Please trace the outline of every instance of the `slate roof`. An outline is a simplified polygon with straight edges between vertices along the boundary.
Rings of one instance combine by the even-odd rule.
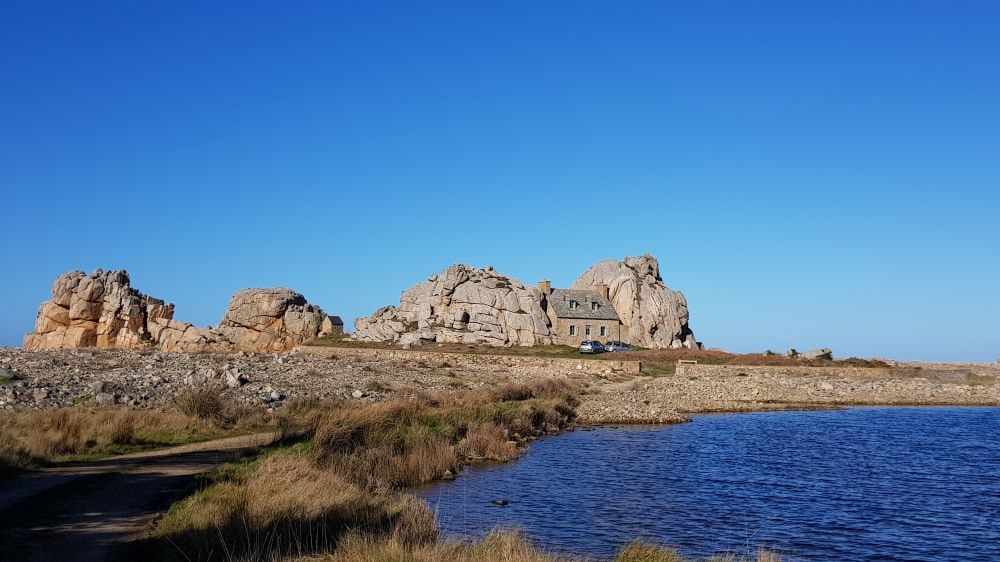
[[[609,300],[598,293],[590,291],[559,289],[553,289],[552,294],[547,297],[548,304],[558,318],[588,319],[597,320],[620,320]],[[570,301],[575,301],[579,304],[576,309],[570,309]],[[593,310],[592,303],[598,303],[597,310]]]

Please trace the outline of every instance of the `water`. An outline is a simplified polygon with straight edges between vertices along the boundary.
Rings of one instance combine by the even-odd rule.
[[[637,538],[673,545],[686,555],[705,556],[718,552],[753,553],[760,545],[776,549],[792,560],[929,560],[1000,561],[1000,408],[862,408],[842,411],[713,415],[697,416],[692,423],[674,426],[610,428],[570,433],[537,441],[522,458],[509,464],[470,469],[454,482],[433,485],[420,493],[437,512],[444,537],[476,539],[495,527],[519,527],[547,550],[602,559],[610,558],[622,544]],[[508,499],[509,507],[492,506],[493,499]]]

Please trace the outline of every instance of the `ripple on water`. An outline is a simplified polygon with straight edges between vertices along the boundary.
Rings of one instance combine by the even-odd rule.
[[[432,486],[420,492],[436,512],[445,537],[481,537],[491,528],[519,526],[545,548],[571,554],[609,559],[628,540],[649,539],[672,545],[689,555],[706,556],[716,552],[752,552],[765,545],[802,560],[1000,560],[1000,408],[861,408],[828,412],[792,412],[697,416],[692,423],[674,426],[617,428],[573,432],[536,442],[520,460],[508,464],[469,470],[454,482]],[[510,500],[509,507],[495,507],[489,502],[499,498]]]

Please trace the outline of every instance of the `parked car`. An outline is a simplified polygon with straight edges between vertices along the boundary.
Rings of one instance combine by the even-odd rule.
[[[604,346],[601,342],[597,341],[588,340],[582,342],[579,347],[579,352],[585,354],[593,354],[602,353],[606,351]]]
[[[623,342],[619,341],[607,341],[604,345],[606,351],[611,352],[629,352],[633,350],[629,345]]]

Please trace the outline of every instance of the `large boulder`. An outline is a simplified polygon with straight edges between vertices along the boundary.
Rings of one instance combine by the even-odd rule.
[[[329,323],[329,318],[319,307],[309,304],[301,294],[285,288],[248,289],[237,292],[232,298],[221,322],[216,330],[240,349],[259,351],[280,351],[287,350],[309,339],[324,335],[324,322]]]
[[[549,320],[541,305],[542,295],[536,287],[526,287],[518,280],[499,273],[490,268],[477,268],[462,264],[456,264],[402,292],[399,307],[390,306],[379,309],[372,316],[359,318],[355,323],[354,339],[370,342],[398,342],[408,347],[427,341],[505,346],[513,345],[528,346],[554,342]]]
[[[169,351],[284,351],[314,337],[344,333],[340,318],[326,314],[318,307],[308,304],[303,296],[288,289],[249,289],[237,292],[217,328],[201,328],[173,319],[174,306],[144,294],[131,287],[128,273],[124,270],[104,272],[99,269],[88,276],[80,270],[59,275],[52,287],[52,299],[40,305],[34,332],[25,336],[24,347],[28,349],[88,347],[123,349],[153,347]]]
[[[573,285],[571,289],[599,291],[603,285],[607,287],[612,304],[628,333],[627,340],[636,345],[649,348],[686,348],[697,349],[699,346],[689,326],[689,316],[687,302],[683,294],[667,287],[661,277],[657,260],[649,254],[637,257],[626,257],[624,261],[607,260],[599,262],[582,274]]]
[[[123,270],[105,272],[97,268],[90,276],[81,271],[72,271],[59,275],[52,287],[52,299],[43,303],[39,309],[34,332],[26,336],[24,346],[28,349],[70,347],[97,347],[122,349],[147,347],[155,343],[147,323],[160,319],[171,320],[174,307],[131,288],[128,273]]]

